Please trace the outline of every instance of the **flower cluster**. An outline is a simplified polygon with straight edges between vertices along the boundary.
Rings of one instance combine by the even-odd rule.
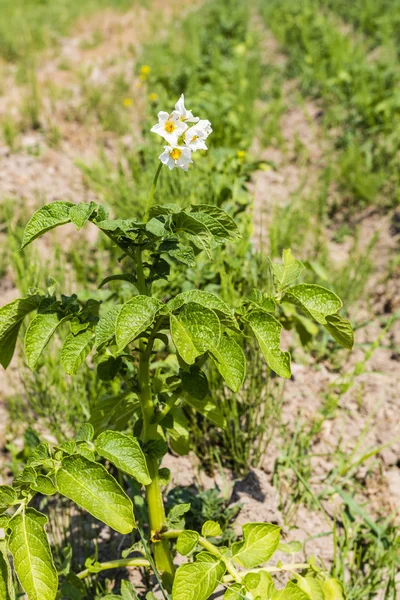
[[[212,131],[211,124],[208,120],[200,120],[199,117],[194,117],[192,111],[186,109],[184,103],[184,96],[183,93],[175,106],[175,110],[170,114],[166,112],[162,111],[158,113],[158,123],[151,128],[151,131],[163,137],[169,144],[164,147],[164,151],[159,157],[160,161],[171,169],[179,167],[186,171],[188,170],[188,166],[192,162],[192,153],[198,150],[208,150],[205,141]],[[193,125],[189,127],[188,123]]]

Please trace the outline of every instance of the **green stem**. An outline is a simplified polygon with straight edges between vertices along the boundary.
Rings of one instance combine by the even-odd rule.
[[[162,163],[160,162],[157,169],[153,182],[147,202],[146,206],[145,219],[143,220],[147,221],[149,217],[149,214],[153,199],[156,189],[159,176],[162,167]]]
[[[128,567],[144,567],[148,568],[150,565],[148,560],[144,559],[136,558],[130,559],[122,559],[100,563],[97,567],[101,569],[101,571],[112,569]],[[78,579],[83,579],[94,573],[94,572],[88,569],[86,569],[77,574]],[[98,571],[96,567],[96,574]]]
[[[229,559],[220,552],[219,548],[203,537],[199,535],[199,539],[198,543],[206,550],[210,553],[215,556],[224,563],[227,570],[231,579],[232,580],[238,583],[242,583],[242,574],[238,572]],[[177,538],[182,532],[181,530],[172,530],[164,533],[161,533],[160,537],[163,539]]]

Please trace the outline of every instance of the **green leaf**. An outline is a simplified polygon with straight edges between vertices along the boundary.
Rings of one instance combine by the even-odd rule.
[[[272,268],[275,284],[277,291],[281,291],[288,286],[292,285],[300,276],[304,270],[304,264],[293,256],[290,249],[285,249],[282,256],[283,264],[270,263]]]
[[[225,565],[210,553],[202,552],[196,556],[196,562],[185,564],[178,568],[174,581],[172,592],[172,600],[207,600],[217,587],[225,571]]]
[[[216,206],[207,204],[199,204],[195,205],[191,205],[190,209],[192,213],[196,214],[198,212],[205,213],[210,215],[222,225],[228,233],[229,232],[238,235],[239,231],[237,226],[235,222],[226,211]]]
[[[324,596],[324,600],[345,600],[345,597],[342,584],[336,579],[331,578],[321,582],[321,586],[323,591]],[[311,599],[314,600],[314,598]]]
[[[17,494],[13,487],[6,485],[0,485],[0,513],[3,512],[16,503],[17,499]]]
[[[9,522],[9,530],[8,545],[13,557],[15,570],[22,587],[26,593],[29,600],[55,600],[58,588],[58,578],[47,537],[44,528],[48,521],[47,517],[32,508],[28,508]]]
[[[25,316],[39,305],[40,300],[40,296],[29,296],[31,297],[17,299],[10,303],[4,306],[0,310],[0,363],[6,370],[13,356],[20,327]]]
[[[280,333],[283,326],[271,315],[260,310],[256,310],[251,312],[248,317],[248,321],[260,347],[262,353],[269,367],[283,378],[291,378],[291,369],[290,365],[291,361],[289,352],[283,352],[280,348]]]
[[[160,218],[154,217],[147,221],[147,222],[145,227],[146,231],[150,233],[156,237],[160,238],[168,234],[168,232],[165,227],[165,222],[161,220],[163,217]]]
[[[167,305],[171,312],[174,312],[189,302],[195,302],[216,312],[222,323],[228,326],[238,329],[237,323],[229,306],[224,301],[214,294],[206,291],[194,289],[195,290],[190,290],[177,295],[176,297],[169,301]]]
[[[140,406],[139,402],[136,395],[128,392],[122,394],[105,396],[99,399],[97,403],[92,409],[90,420],[96,432],[100,432],[108,428],[112,425],[113,429],[118,430],[125,429],[129,421],[135,412]]]
[[[208,520],[203,524],[202,529],[202,536],[205,537],[218,537],[222,532],[220,525],[217,521]]]
[[[200,248],[204,249],[211,259],[212,236],[207,226],[192,216],[182,211],[172,216],[172,230],[176,233],[185,233],[194,244]]]
[[[297,553],[301,551],[303,547],[302,543],[299,541],[294,541],[296,540],[287,543],[281,542],[279,545],[278,550],[282,552],[292,554]]]
[[[325,328],[339,344],[348,349],[352,349],[354,344],[354,335],[352,327],[350,321],[343,319],[338,313],[333,315],[328,315],[326,318],[326,323],[324,326]]]
[[[78,230],[82,228],[92,215],[97,207],[96,203],[90,202],[89,204],[85,203],[80,203],[75,205],[71,207],[69,214],[70,219],[72,223],[74,223]]]
[[[206,418],[218,426],[222,428],[226,428],[226,419],[221,413],[218,408],[213,401],[209,398],[202,401],[188,395],[184,395],[184,400]]]
[[[117,274],[109,276],[102,280],[98,287],[101,288],[108,283],[114,281],[125,281],[134,285],[136,284],[136,278],[133,274],[129,273],[119,273],[121,274]]]
[[[190,396],[196,399],[201,401],[205,399],[208,395],[210,391],[206,374],[201,370],[194,365],[193,365],[188,372],[182,371],[180,374],[182,382],[182,389]]]
[[[224,379],[229,388],[236,393],[242,387],[246,373],[246,359],[243,350],[233,338],[223,334],[218,347],[212,349],[212,357],[219,372]]]
[[[235,542],[232,546],[232,555],[234,560],[239,564],[249,569],[253,568],[268,561],[273,555],[277,549],[280,539],[280,528],[275,525],[264,523],[249,523],[242,526],[244,539],[240,542]]]
[[[177,316],[171,315],[171,332],[173,341],[179,354],[187,364],[193,364],[198,355],[204,354],[208,350],[219,346],[221,331],[219,320],[215,312],[195,302],[190,302],[185,305]]]
[[[92,424],[90,423],[85,423],[80,426],[75,438],[76,442],[89,442],[93,439],[94,435],[94,428]]]
[[[297,579],[297,586],[307,594],[311,600],[325,600],[324,593],[321,586],[321,583],[313,577],[309,576],[303,577],[299,575],[296,575]]]
[[[5,540],[0,540],[0,600],[15,600],[15,596],[13,584],[12,573],[11,568],[9,562],[7,551],[7,545]]]
[[[112,356],[108,356],[104,361],[100,362],[97,366],[97,374],[100,380],[105,381],[110,381],[114,379],[118,373],[123,364],[123,359],[119,355],[116,359]]]
[[[95,440],[95,448],[99,455],[111,461],[119,469],[135,478],[140,483],[148,486],[151,482],[151,478],[148,469],[146,460],[138,440],[125,434],[114,431],[105,431]]]
[[[195,531],[185,530],[178,536],[177,541],[176,548],[179,554],[185,556],[191,553],[196,547],[198,543],[200,535]]]
[[[226,230],[224,226],[216,219],[212,216],[206,213],[202,212],[195,213],[196,219],[205,225],[210,232],[213,238],[213,243],[221,244],[227,241],[232,237],[230,232]]]
[[[95,341],[96,349],[103,344],[109,342],[115,336],[116,330],[116,324],[118,316],[123,306],[124,305],[115,305],[102,316],[99,320],[96,326],[95,331],[96,340]]]
[[[283,302],[289,302],[301,308],[307,314],[312,316],[319,324],[326,324],[326,316],[335,314],[342,307],[342,303],[339,297],[330,290],[315,284],[299,284],[288,289],[282,299]]]
[[[283,590],[277,591],[273,595],[273,600],[310,600],[310,597],[297,585],[293,582],[289,581],[286,586]]]
[[[247,590],[249,590],[254,598],[260,597],[264,600],[272,598],[273,594],[276,590],[271,574],[265,571],[261,570],[256,573],[249,573],[244,576],[243,582]]]
[[[56,493],[56,489],[50,477],[43,475],[38,474],[35,482],[31,484],[31,488],[36,491],[44,495],[52,495]]]
[[[136,593],[135,589],[132,583],[128,581],[124,580],[121,583],[121,595],[123,599],[124,600],[139,600],[139,598]]]
[[[73,203],[69,202],[56,201],[41,207],[35,212],[27,224],[23,236],[21,250],[38,237],[52,229],[60,225],[70,222],[70,210],[74,205]]]
[[[165,252],[176,261],[180,263],[184,264],[190,267],[194,267],[196,263],[195,259],[195,255],[192,247],[184,245],[180,243],[175,243],[172,247],[164,249],[161,247],[159,252]]]
[[[185,455],[189,453],[190,449],[189,430],[187,418],[181,408],[175,407],[169,412],[173,418],[173,427],[166,427],[169,434],[169,440],[172,450],[180,455]]]
[[[159,482],[161,486],[166,486],[170,483],[171,479],[171,472],[169,468],[163,467],[158,470],[158,476]]]
[[[57,313],[39,313],[34,318],[29,325],[25,335],[24,346],[27,363],[30,369],[33,370],[36,368],[38,361],[51,338],[60,324],[70,317],[60,318]]]
[[[94,344],[94,335],[91,330],[86,330],[76,335],[69,333],[65,340],[61,350],[61,362],[66,372],[70,375],[72,375],[76,373],[89,354]]]
[[[56,475],[56,484],[59,492],[86,510],[95,517],[122,534],[130,533],[135,527],[132,502],[117,482],[101,464],[91,461],[79,455],[65,457]]]
[[[165,306],[157,299],[142,295],[139,295],[123,305],[117,317],[116,324],[116,340],[119,350],[122,350],[141,333],[147,329],[153,322],[158,311]]]

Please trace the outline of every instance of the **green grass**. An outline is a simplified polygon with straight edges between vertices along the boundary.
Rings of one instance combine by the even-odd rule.
[[[0,0],[0,13],[2,17],[0,21],[0,56],[7,61],[18,61],[27,59],[32,53],[50,46],[57,45],[61,35],[67,34],[75,21],[80,17],[84,17],[97,10],[104,8],[127,9],[132,6],[133,0],[4,0]]]

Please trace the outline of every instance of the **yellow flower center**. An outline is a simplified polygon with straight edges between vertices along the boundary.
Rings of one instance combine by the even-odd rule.
[[[193,135],[191,142],[193,142],[197,140],[198,138],[198,137],[196,134],[194,137]]]
[[[174,122],[172,121],[167,121],[165,124],[165,129],[168,133],[172,133],[176,128],[176,126]]]
[[[175,149],[172,150],[170,154],[173,160],[175,160],[175,161],[179,159],[182,153],[181,150],[175,148]]]

